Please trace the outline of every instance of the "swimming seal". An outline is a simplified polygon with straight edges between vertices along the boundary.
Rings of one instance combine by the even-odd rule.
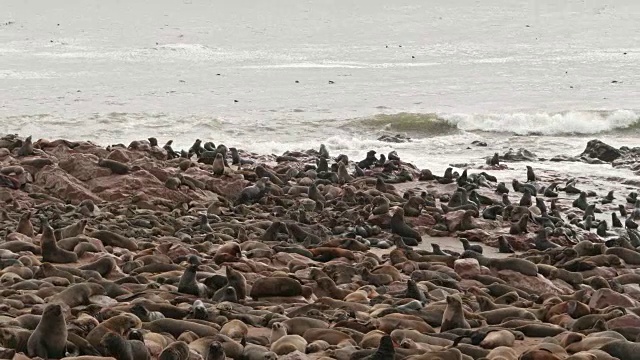
[[[46,359],[60,359],[65,357],[66,344],[67,340],[67,330],[65,321],[61,306],[57,304],[48,304],[44,310],[41,319],[36,328],[27,341],[27,355],[33,357],[40,357]]]

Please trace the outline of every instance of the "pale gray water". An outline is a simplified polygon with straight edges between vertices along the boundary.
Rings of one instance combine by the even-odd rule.
[[[397,148],[400,155],[420,165],[440,169],[450,162],[475,161],[509,147],[525,146],[547,157],[559,153],[578,154],[590,137],[605,137],[616,145],[635,145],[636,131],[618,132],[637,123],[640,70],[640,3],[636,0],[597,1],[593,0],[462,0],[440,1],[414,0],[362,0],[186,1],[1,0],[0,14],[0,133],[32,134],[36,137],[90,139],[105,144],[156,135],[162,142],[172,137],[180,146],[187,146],[197,137],[264,153],[313,147],[324,141],[333,153],[342,152],[358,158],[371,148],[384,151]],[[387,123],[393,123],[389,131],[405,131],[414,138],[427,136],[431,115],[366,122],[354,119],[397,113],[438,114],[466,132],[452,134],[453,128],[410,144],[388,145],[374,140]],[[487,140],[491,148],[457,151],[475,139]],[[543,134],[539,138],[485,133],[505,130],[518,134]],[[609,133],[580,138],[564,136],[572,132],[583,134]]]

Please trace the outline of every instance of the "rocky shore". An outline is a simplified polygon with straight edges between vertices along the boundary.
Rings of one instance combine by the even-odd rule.
[[[536,156],[523,149],[489,157],[483,167],[456,172],[450,167],[442,176],[402,161],[402,154],[369,152],[365,159],[348,159],[346,155],[332,154],[325,148],[274,155],[257,155],[199,140],[189,149],[178,150],[153,138],[105,147],[82,141],[50,140],[4,136],[0,144],[0,358],[153,359],[248,359],[470,359],[533,360],[634,359],[640,351],[640,265],[639,200],[636,193],[595,193],[574,180],[561,181],[526,165]],[[594,139],[579,157],[550,159],[556,161],[606,162],[636,170],[638,149],[615,149]],[[501,169],[523,168],[520,179],[502,179]]]

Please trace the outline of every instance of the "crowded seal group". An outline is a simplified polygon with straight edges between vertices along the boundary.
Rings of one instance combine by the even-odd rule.
[[[423,359],[436,360],[486,359],[495,360],[631,360],[640,358],[640,264],[639,199],[636,192],[596,191],[583,182],[537,171],[527,162],[510,162],[498,154],[488,157],[485,165],[455,171],[450,167],[441,176],[403,161],[396,151],[382,155],[371,149],[364,159],[351,159],[345,154],[330,154],[326,147],[277,155],[260,155],[198,139],[188,150],[176,150],[171,141],[161,146],[156,138],[106,146],[80,141],[34,139],[8,135],[0,138],[0,353],[1,359],[238,360],[314,359],[365,360]],[[521,169],[521,179],[504,179],[504,169]]]

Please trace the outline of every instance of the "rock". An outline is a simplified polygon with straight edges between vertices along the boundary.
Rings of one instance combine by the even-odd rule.
[[[521,148],[516,151],[509,149],[504,155],[500,157],[500,160],[505,160],[514,162],[515,161],[535,161],[539,159],[535,154],[524,148]]]
[[[91,200],[95,202],[101,202],[101,199],[86,188],[84,184],[57,166],[49,165],[37,173],[34,180],[36,185],[38,185],[49,193],[57,198],[62,198],[67,200],[73,204],[78,204],[84,200]]]
[[[387,214],[384,214],[380,215],[371,215],[366,221],[372,225],[376,225],[384,229],[390,228],[391,215]],[[404,218],[407,219],[409,218]]]
[[[126,150],[120,148],[116,148],[107,156],[107,160],[108,159],[116,161],[123,163],[127,163],[131,160],[127,154]]]
[[[586,156],[592,158],[596,158],[600,160],[608,162],[612,162],[622,156],[622,153],[617,149],[596,139],[595,139],[588,142],[586,147],[581,156]]]
[[[607,321],[607,325],[610,329],[617,328],[627,327],[636,328],[640,327],[640,317],[635,314],[627,314]]]
[[[454,265],[454,270],[459,276],[463,278],[470,279],[475,277],[481,273],[481,269],[478,260],[471,258],[467,258],[465,259],[461,259],[455,260]]]
[[[539,274],[536,276],[528,276],[516,271],[506,270],[501,270],[496,273],[498,277],[508,282],[511,286],[522,289],[530,293],[537,294],[549,293],[550,292],[556,294],[571,294],[574,290],[570,287],[563,288],[559,287],[548,279]]]
[[[639,306],[637,301],[635,301],[624,295],[607,288],[603,288],[598,290],[592,295],[588,304],[590,308],[597,309],[602,309],[610,305],[623,307],[626,308],[636,307]]]
[[[405,221],[411,226],[415,228],[415,227],[424,226],[432,226],[436,224],[437,223],[435,219],[431,215],[427,214],[421,214],[420,216],[416,217],[405,217]]]
[[[461,227],[462,221],[466,211],[464,210],[455,210],[457,211],[450,212],[444,215],[445,222],[450,232],[453,232],[461,229]]]
[[[88,154],[68,154],[59,161],[59,167],[73,177],[81,181],[88,181],[97,178],[111,175],[111,169],[100,167],[97,164],[98,159],[96,156]]]

